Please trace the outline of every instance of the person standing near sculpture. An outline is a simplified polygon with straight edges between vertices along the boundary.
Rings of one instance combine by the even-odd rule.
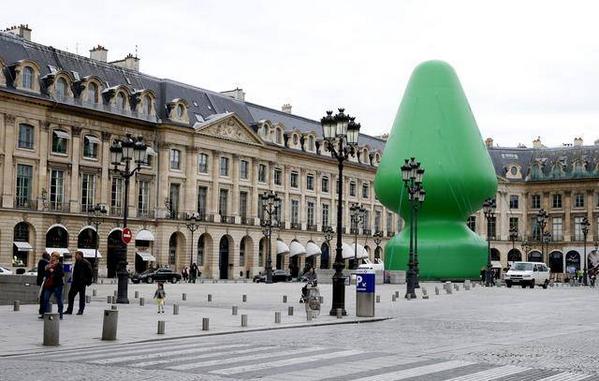
[[[73,271],[72,281],[68,296],[68,307],[64,314],[73,314],[74,300],[77,294],[79,294],[79,307],[77,315],[82,315],[85,308],[85,292],[86,286],[90,286],[93,278],[92,264],[83,257],[83,253],[80,251],[75,252],[75,263]]]
[[[58,310],[61,320],[63,317],[63,299],[64,273],[63,266],[60,262],[60,254],[54,251],[51,255],[49,264],[45,267],[45,280],[43,284],[42,301],[42,309],[39,318],[43,318],[43,314],[49,311],[49,301],[51,296],[54,295],[58,306]]]

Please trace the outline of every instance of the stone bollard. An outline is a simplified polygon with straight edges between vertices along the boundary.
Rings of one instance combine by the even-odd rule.
[[[306,311],[306,315],[307,321],[312,321],[313,319],[313,314],[311,310],[307,310],[309,311]]]
[[[204,331],[208,331],[209,329],[209,318],[203,318],[202,321],[202,330]]]
[[[139,291],[135,291],[134,296],[135,299],[139,298]]]
[[[455,290],[458,291],[460,290],[459,284],[458,286],[456,283],[455,288]]]
[[[247,302],[247,296],[248,295],[244,294],[242,296],[242,302]]]
[[[294,310],[293,306],[289,306],[288,309],[288,316],[293,316]]]
[[[409,293],[406,294],[406,298],[408,301],[412,300],[412,295]]]
[[[187,300],[187,295],[186,293],[182,293],[182,300],[185,301]]]
[[[173,304],[173,315],[178,315],[179,313],[179,305],[177,304]]]
[[[139,304],[140,306],[144,306],[145,305],[145,301],[144,297],[140,297],[142,298],[139,298]]]
[[[242,314],[241,317],[241,327],[247,327],[248,323],[248,315],[246,314]]]
[[[376,303],[380,303],[380,295],[376,295]]]
[[[322,304],[324,303],[324,298],[323,296],[319,296],[319,303]]]
[[[283,295],[283,299],[282,297],[283,300],[283,303],[287,303],[287,295]]]
[[[447,294],[452,294],[452,290],[451,286],[447,286],[445,289]]]
[[[86,294],[85,300],[86,304],[92,303],[91,302],[91,296],[87,295]]]
[[[112,296],[107,296],[107,303],[110,304],[112,303]]]
[[[422,299],[429,299],[429,294],[428,296],[427,289],[423,287],[422,288]]]
[[[232,315],[234,315],[234,316],[238,314],[238,306],[232,306]]]
[[[336,315],[337,319],[341,319],[343,316],[343,309],[339,308],[337,308],[336,311]]]
[[[435,294],[437,295],[441,294],[439,292],[439,290],[438,286],[435,286]]]
[[[113,292],[113,296],[116,297],[117,297],[117,290],[114,290]]]
[[[165,334],[165,322],[164,320],[160,320],[159,322],[158,320],[157,330],[157,334]]]
[[[208,302],[212,302],[212,295],[210,294],[208,294],[207,298]]]
[[[281,323],[281,312],[275,312],[275,323],[277,324]]]
[[[396,302],[397,297],[396,296],[395,294],[392,294],[392,302]]]
[[[105,310],[104,313],[103,321],[102,340],[116,340],[117,333],[118,319],[118,310]]]
[[[20,311],[20,302],[19,300],[15,300],[13,303],[13,311]]]
[[[111,310],[118,310],[118,306],[113,304],[112,306],[111,304]]]
[[[94,289],[92,291],[92,296],[95,296],[93,297],[97,296],[97,291],[98,290]]]
[[[100,284],[103,284],[103,279],[100,279]]]
[[[395,291],[395,294],[394,294],[396,298],[399,298],[399,294],[400,296],[399,291]]]
[[[43,346],[59,346],[59,313],[45,313],[44,316]]]

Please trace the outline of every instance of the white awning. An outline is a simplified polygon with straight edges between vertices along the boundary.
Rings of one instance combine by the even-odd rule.
[[[304,246],[300,243],[297,241],[292,241],[289,246],[289,251],[290,255],[288,256],[292,257],[298,255],[302,255],[306,254],[306,250]]]
[[[95,258],[96,249],[82,248],[78,248],[77,250],[82,252],[85,259],[86,258]],[[101,258],[102,257],[100,251],[98,251],[97,254],[97,258]]]
[[[500,261],[491,261],[491,264],[492,268],[503,268],[503,267]]]
[[[355,257],[356,255],[355,247],[356,247],[354,244],[350,245],[346,243],[343,243],[342,247],[343,249],[342,253],[343,259],[351,259]],[[367,258],[368,254],[365,249],[362,245],[358,244],[357,247],[357,258]]]
[[[58,138],[65,139],[69,140],[70,139],[70,135],[66,132],[61,130],[54,130],[53,132]]]
[[[101,140],[98,138],[94,136],[90,135],[86,135],[85,138],[86,139],[91,143],[96,144],[101,144]]]
[[[155,239],[153,233],[146,229],[141,229],[143,230],[138,231],[135,237],[135,240],[152,241],[156,240]]]
[[[313,242],[311,241],[309,241],[306,246],[306,257],[308,257],[316,255],[321,255],[322,253],[320,247]]]
[[[141,257],[143,261],[153,262],[157,260],[156,259],[151,253],[147,252],[137,252],[136,254]]]
[[[277,240],[276,249],[276,253],[277,255],[282,254],[286,254],[290,252],[290,248],[282,241],[281,240]]]
[[[18,251],[28,252],[29,251],[33,251],[33,249],[31,245],[27,242],[23,242],[15,241],[13,243],[17,248]]]
[[[45,249],[47,253],[51,255],[54,252],[58,252],[62,257],[64,254],[68,254],[71,252],[67,249],[69,248],[52,248],[48,247]]]

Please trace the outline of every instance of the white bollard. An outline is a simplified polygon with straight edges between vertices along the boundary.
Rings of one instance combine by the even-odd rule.
[[[140,297],[139,300],[139,304],[140,306],[144,306],[145,305],[145,301],[144,297]]]
[[[187,300],[187,295],[186,293],[182,293],[182,300],[185,301]]]
[[[173,315],[178,315],[179,313],[179,305],[177,304],[173,304]]]
[[[288,309],[288,316],[293,316],[294,308],[293,306],[289,306]]]
[[[59,313],[45,313],[44,316],[43,344],[45,346],[59,346]]]
[[[139,291],[135,291],[134,296],[135,299],[139,298]]]
[[[20,302],[19,300],[15,300],[13,303],[13,311],[20,311]]]
[[[212,295],[210,294],[208,294],[207,298],[208,302],[212,302]]]
[[[281,323],[281,312],[275,312],[275,322],[276,324]]]
[[[248,315],[246,314],[242,314],[241,317],[241,326],[243,327],[247,327],[248,323]]]
[[[165,321],[161,320],[162,321],[158,321],[157,332],[157,334],[165,334]]]
[[[94,289],[92,291],[92,296],[95,296],[93,297],[97,296],[97,291],[98,290]]]
[[[243,295],[242,296],[242,302],[247,302],[247,295],[245,294]]]
[[[238,314],[238,306],[232,306],[232,315],[234,315],[234,316]]]
[[[117,333],[118,319],[118,310],[104,310],[103,326],[102,335],[102,340],[116,340]]]
[[[287,303],[287,296],[285,295],[283,295],[283,303]]]
[[[204,331],[208,331],[209,329],[209,318],[203,318],[202,321],[202,330]]]

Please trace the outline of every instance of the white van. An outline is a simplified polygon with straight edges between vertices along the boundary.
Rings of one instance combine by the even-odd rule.
[[[379,258],[375,258],[373,263],[368,258],[364,258],[362,259],[363,263],[358,266],[359,269],[369,269],[377,271],[384,271],[384,262]]]
[[[524,289],[527,285],[533,289],[535,285],[542,286],[545,290],[549,284],[550,270],[544,263],[532,262],[514,262],[510,269],[506,272],[504,280],[508,288],[515,284],[520,284]]]

